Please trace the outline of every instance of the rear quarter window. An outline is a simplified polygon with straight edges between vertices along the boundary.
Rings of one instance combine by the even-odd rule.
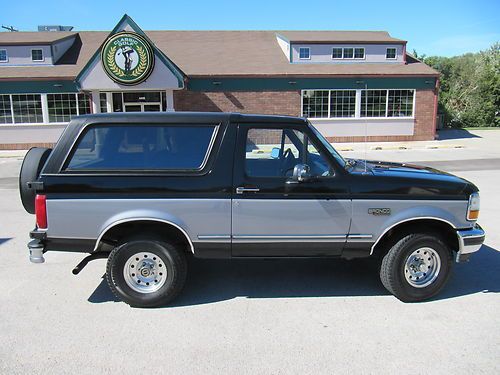
[[[191,125],[187,124],[177,125],[100,125],[88,127],[81,136],[66,162],[66,170],[71,171],[138,170],[198,170],[202,169],[208,157],[218,126],[214,125]]]

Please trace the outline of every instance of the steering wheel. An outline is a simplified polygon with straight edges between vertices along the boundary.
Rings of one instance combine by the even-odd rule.
[[[281,165],[281,171],[282,175],[287,176],[289,172],[294,170],[295,164],[295,157],[292,151],[289,147],[288,149],[286,149],[283,155]],[[292,165],[291,168],[287,166]]]

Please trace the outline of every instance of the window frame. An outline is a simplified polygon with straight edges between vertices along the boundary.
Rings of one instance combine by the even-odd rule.
[[[93,123],[82,126],[66,154],[57,173],[64,175],[95,176],[102,176],[109,175],[118,176],[145,175],[152,176],[157,175],[162,176],[171,175],[175,176],[190,175],[206,175],[211,169],[215,155],[217,154],[216,150],[220,147],[221,139],[224,132],[220,130],[223,125],[222,123],[213,123],[205,122],[201,123],[191,122],[186,123],[182,122],[177,122],[173,123],[165,122],[158,123],[154,122],[137,123],[131,124],[118,122],[116,123]],[[200,166],[195,169],[101,169],[97,170],[87,169],[83,170],[73,169],[68,169],[68,165],[76,152],[79,144],[88,131],[100,127],[138,127],[143,125],[161,127],[186,127],[191,126],[196,127],[205,126],[214,128],[207,150]]]
[[[342,60],[343,58],[343,47],[332,47],[331,59],[332,58],[334,60]],[[340,50],[341,54],[341,57],[334,57],[333,55],[333,51],[336,50]]]
[[[365,60],[366,56],[366,54],[365,47],[354,47],[353,59],[358,60]],[[362,50],[363,52],[363,56],[361,57],[356,57],[356,50]]]
[[[298,54],[299,60],[310,60],[311,58],[311,54],[310,47],[299,47],[299,48]],[[301,57],[301,51],[303,50],[307,50],[308,52],[308,57]]]
[[[397,52],[397,48],[395,47],[387,47],[386,50],[386,60],[397,60],[398,57]],[[394,57],[388,57],[388,51],[390,50],[394,50]]]
[[[352,60],[354,60],[354,49],[356,48],[352,47],[343,47],[343,59]],[[348,50],[352,50],[352,57],[346,57],[345,51],[346,49]]]
[[[314,176],[314,178],[327,179],[337,178],[339,169],[337,162],[332,160],[334,157],[330,153],[318,139],[316,139],[316,134],[308,127],[302,127],[295,124],[279,123],[247,123],[243,130],[243,134],[240,133],[242,129],[240,127],[238,137],[241,137],[241,141],[243,145],[246,145],[249,131],[253,129],[268,130],[282,130],[283,133],[286,130],[297,131],[303,133],[308,139],[308,143],[314,146],[319,153],[327,163],[330,169],[334,174],[330,176]],[[239,166],[242,170],[242,177],[247,181],[272,180],[270,179],[286,181],[292,178],[289,176],[252,176],[247,174],[246,163],[246,147],[237,147],[240,149],[239,156],[235,155],[235,164],[238,156],[239,160]]]
[[[45,61],[45,57],[42,48],[32,48],[31,50],[30,48],[31,54],[31,61],[36,62],[43,62]],[[41,59],[34,59],[33,56],[33,52],[36,51],[40,51],[41,53]]]
[[[401,88],[393,89],[395,88],[383,89],[367,89],[352,88],[348,89],[301,89],[301,116],[310,120],[322,120],[345,121],[353,120],[357,121],[369,119],[378,119],[376,120],[385,119],[389,120],[406,119],[415,119],[416,107],[416,97],[417,89],[413,88]],[[355,117],[330,117],[331,109],[331,91],[356,91]],[[329,117],[308,117],[304,115],[304,91],[328,91],[328,113]],[[362,91],[372,91],[370,90],[382,91],[386,91],[386,108],[384,117],[372,117],[362,116],[361,114],[363,110],[362,97]],[[405,90],[413,92],[413,99],[412,112],[411,116],[387,116],[389,107],[389,91],[393,91],[395,90]],[[359,102],[359,107],[357,106]]]
[[[9,58],[7,49],[4,48],[0,48],[0,52],[4,51],[5,53],[5,60],[0,59],[0,63],[7,63],[9,62]]]

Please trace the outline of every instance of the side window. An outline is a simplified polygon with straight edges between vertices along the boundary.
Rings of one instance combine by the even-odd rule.
[[[288,177],[292,176],[294,167],[298,164],[308,164],[314,177],[324,177],[333,176],[334,172],[327,160],[310,141],[304,133],[298,130],[290,129],[251,128],[247,131],[245,161],[245,172],[248,177]]]
[[[79,141],[67,165],[67,170],[85,171],[90,170],[96,171],[103,170],[196,170],[201,169],[208,156],[209,149],[216,132],[216,126],[192,125],[139,125],[135,126],[119,125],[98,125],[87,129]]]

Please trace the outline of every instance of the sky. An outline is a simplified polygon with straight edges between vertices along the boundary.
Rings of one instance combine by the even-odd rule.
[[[77,30],[111,30],[125,13],[132,17],[143,30],[386,30],[394,37],[408,41],[407,51],[417,50],[418,54],[452,56],[484,50],[500,39],[500,0],[444,1],[439,0],[395,1],[359,0],[355,1],[273,0],[219,0],[204,1],[192,0],[177,1],[119,0],[96,0],[74,1],[28,0],[16,1],[0,0],[0,24],[14,27],[21,31],[36,31],[38,25],[72,25]]]

